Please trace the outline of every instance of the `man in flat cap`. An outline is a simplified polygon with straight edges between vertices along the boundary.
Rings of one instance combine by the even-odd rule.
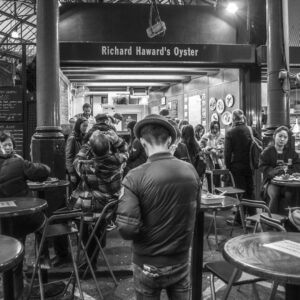
[[[134,128],[135,134],[140,140],[148,157],[147,162],[129,171],[122,184],[122,188],[117,215],[117,223],[119,231],[124,239],[133,240],[133,270],[134,282],[137,300],[146,299],[160,299],[161,290],[165,288],[170,299],[184,300],[189,299],[190,288],[189,273],[189,250],[194,226],[197,204],[200,198],[200,180],[196,171],[191,164],[175,158],[170,152],[169,147],[176,139],[176,132],[173,126],[163,116],[151,114],[137,123]]]

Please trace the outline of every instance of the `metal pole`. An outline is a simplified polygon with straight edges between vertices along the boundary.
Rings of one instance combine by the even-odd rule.
[[[267,92],[268,114],[268,118],[267,127],[272,129],[281,125],[285,125],[289,126],[289,82],[288,78],[279,80],[279,75],[280,71],[285,70],[287,71],[287,67],[289,64],[288,59],[288,55],[285,55],[285,42],[283,32],[283,19],[282,0],[267,0],[267,69],[268,77]]]

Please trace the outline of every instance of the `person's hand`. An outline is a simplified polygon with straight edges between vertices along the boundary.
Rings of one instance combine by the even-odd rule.
[[[72,183],[76,183],[77,181],[77,177],[75,175],[71,175],[70,178],[70,179]]]
[[[278,166],[274,168],[271,172],[271,176],[274,177],[278,175],[280,175],[284,173],[282,166]]]

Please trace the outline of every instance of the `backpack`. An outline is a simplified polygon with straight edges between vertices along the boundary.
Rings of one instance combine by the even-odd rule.
[[[259,162],[259,158],[262,151],[263,150],[262,143],[261,141],[253,136],[253,132],[251,127],[249,125],[249,129],[251,137],[251,143],[249,151],[249,159],[250,167],[252,171],[256,169],[258,169]]]

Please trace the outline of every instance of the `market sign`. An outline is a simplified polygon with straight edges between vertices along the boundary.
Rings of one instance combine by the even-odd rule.
[[[255,50],[254,46],[248,45],[226,45],[221,45],[203,44],[199,45],[193,44],[175,44],[139,43],[82,43],[77,42],[73,43],[60,43],[60,59],[62,64],[69,62],[73,62],[122,61],[143,61],[180,62],[198,62],[210,64],[248,64],[255,63]]]

